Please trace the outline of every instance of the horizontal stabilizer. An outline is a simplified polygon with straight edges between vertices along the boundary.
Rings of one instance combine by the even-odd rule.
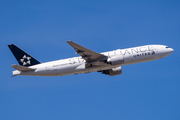
[[[16,65],[12,65],[10,66],[19,71],[25,72],[30,71],[34,71],[36,69],[29,68],[24,66]]]

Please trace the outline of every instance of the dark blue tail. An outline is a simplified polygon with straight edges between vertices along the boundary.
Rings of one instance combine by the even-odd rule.
[[[23,66],[27,66],[26,67],[38,64],[40,64],[40,62],[25,52],[19,48],[15,45],[13,44],[12,44],[8,45],[8,46],[12,52],[19,64]]]

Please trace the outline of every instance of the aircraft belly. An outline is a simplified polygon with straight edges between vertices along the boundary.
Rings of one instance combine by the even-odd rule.
[[[94,66],[87,68],[86,69],[86,73],[94,72],[99,71],[106,70],[118,67],[121,65],[114,65],[114,66],[109,64],[107,65],[103,65],[105,66],[99,65],[100,66],[96,65],[98,66]]]
[[[82,63],[84,64],[80,64],[77,68],[76,66],[75,73],[76,74],[85,73],[86,72],[85,63]]]
[[[75,69],[77,66],[77,64],[67,64],[69,65],[61,66],[57,68],[52,69],[53,73],[57,76],[60,76],[72,74],[75,70]]]

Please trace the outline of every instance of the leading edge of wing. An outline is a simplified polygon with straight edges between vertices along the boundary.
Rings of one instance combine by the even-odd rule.
[[[72,46],[77,53],[78,54],[81,56],[83,56],[81,57],[87,61],[85,62],[89,62],[102,60],[107,59],[107,56],[104,55],[91,50],[84,47],[72,41],[65,41],[71,46]]]

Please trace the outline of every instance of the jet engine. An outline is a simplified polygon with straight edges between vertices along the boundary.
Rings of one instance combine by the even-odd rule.
[[[109,69],[111,70],[98,71],[101,72],[103,73],[101,74],[110,75],[108,76],[113,76],[122,74],[122,72],[121,65],[120,67]]]
[[[107,63],[110,63],[112,65],[119,65],[125,62],[124,61],[124,60],[122,55],[113,55],[115,56],[111,56],[107,59]]]

